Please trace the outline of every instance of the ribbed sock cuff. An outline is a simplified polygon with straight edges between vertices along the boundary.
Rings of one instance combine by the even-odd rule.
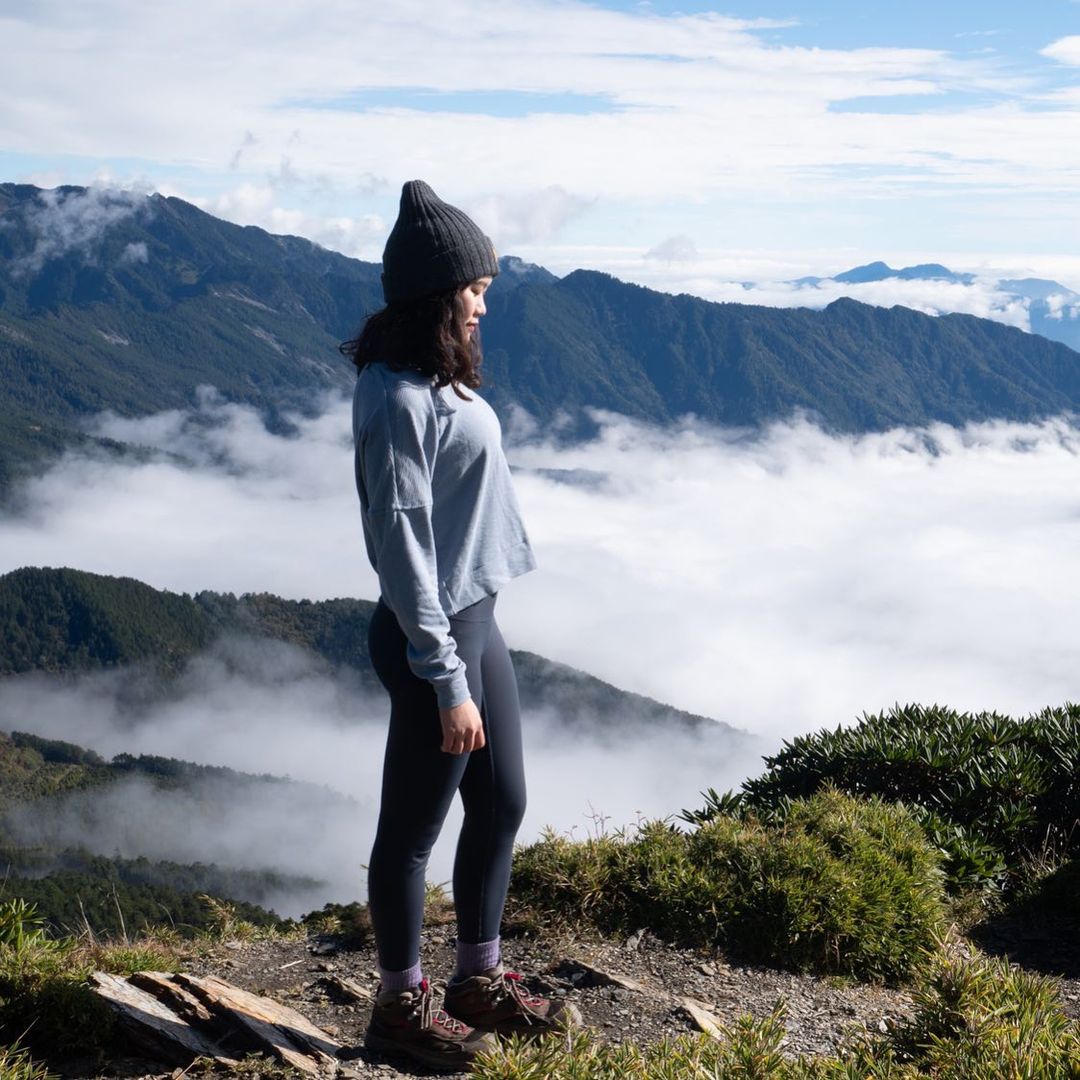
[[[397,992],[412,989],[420,983],[423,977],[421,963],[417,963],[404,971],[390,971],[380,966],[378,967],[382,991]]]
[[[466,943],[458,940],[456,948],[456,962],[457,966],[453,979],[459,981],[484,972],[499,965],[501,958],[501,937],[490,941],[478,943]]]

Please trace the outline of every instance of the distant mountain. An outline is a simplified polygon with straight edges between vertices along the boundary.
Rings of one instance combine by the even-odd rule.
[[[334,347],[354,331],[363,312],[374,310],[380,300],[379,267],[341,256],[296,237],[276,236],[223,222],[178,199],[63,187],[49,194],[27,185],[1,184],[0,189],[0,412],[0,482],[19,462],[67,443],[82,417],[105,408],[130,416],[190,404],[196,385],[212,384],[231,400],[249,402],[274,410],[311,405],[314,394],[328,387],[346,388],[351,371]]]
[[[821,311],[710,303],[690,296],[668,296],[590,271],[576,271],[552,284],[526,287],[492,297],[484,332],[487,377],[498,402],[517,401],[536,416],[549,417],[556,405],[566,411],[593,406],[664,424],[687,412],[721,424],[753,425],[804,410],[832,429],[854,432],[941,421],[955,424],[997,417],[1027,420],[1080,407],[1080,355],[1061,345],[988,320],[960,314],[932,317],[901,307],[884,309],[841,298]]]
[[[28,185],[0,185],[0,489],[23,467],[79,438],[84,417],[107,408],[127,416],[191,404],[199,384],[214,384],[228,399],[256,404],[276,423],[283,408],[315,409],[324,391],[348,388],[353,371],[335,349],[381,301],[378,266],[326,251],[309,241],[228,224],[176,198],[68,187],[45,192]],[[581,410],[598,407],[663,424],[688,412],[720,424],[757,425],[804,409],[835,430],[862,431],[940,420],[953,423],[996,417],[1025,420],[1076,408],[1080,401],[1076,353],[993,322],[957,315],[934,318],[899,308],[886,310],[845,300],[819,312],[712,303],[689,296],[672,297],[584,270],[561,279],[510,256],[492,290],[484,329],[490,397],[498,410],[521,403],[544,425],[567,412],[579,420],[568,432],[590,430]],[[892,269],[874,263],[854,274],[950,273],[939,266]]]
[[[953,283],[970,284],[976,280],[975,275],[963,273],[956,273],[941,264],[932,263],[915,265],[895,270],[883,261],[876,261],[871,263],[858,266],[830,277],[810,276],[795,279],[789,284],[804,285],[818,285],[831,281],[846,284],[862,284],[892,279],[909,280],[945,280]]]
[[[1074,350],[1080,350],[1080,294],[1052,279],[983,279],[1007,299],[1015,299],[1028,310],[1031,332],[1067,345]],[[954,284],[973,285],[979,280],[974,274],[953,272],[941,264],[920,264],[895,270],[879,260],[835,275],[831,278],[812,276],[795,279],[790,284],[801,286],[818,286],[832,282],[843,284],[864,284],[894,279],[910,281],[946,281]]]
[[[74,816],[83,823],[83,835],[93,837],[97,825],[117,812],[112,790],[134,781],[196,817],[216,814],[222,817],[271,801],[300,800],[329,814],[344,814],[351,801],[321,786],[153,756],[118,754],[110,761],[74,743],[0,730],[0,868],[4,898],[19,896],[33,903],[54,926],[81,929],[87,920],[94,931],[118,932],[117,906],[129,931],[159,922],[164,912],[176,923],[192,928],[209,926],[213,914],[200,893],[228,899],[238,906],[237,915],[260,924],[276,924],[277,918],[262,907],[285,894],[320,895],[325,883],[263,867],[226,867],[202,863],[184,865],[141,857],[105,856],[71,844],[62,825]]]
[[[495,285],[496,292],[505,291],[525,284],[551,284],[559,279],[545,268],[513,256],[501,256],[499,260],[500,274]]]
[[[920,264],[903,268],[898,270],[889,267],[886,263],[878,261],[835,275],[833,280],[846,283],[857,283],[878,281],[893,278],[905,280],[946,280],[954,283],[969,284],[976,279],[972,274],[957,274],[940,264]]]
[[[0,676],[45,672],[57,674],[143,664],[166,682],[218,637],[228,635],[287,642],[314,654],[329,668],[351,668],[367,689],[383,694],[366,653],[367,629],[375,604],[361,600],[291,601],[267,594],[235,595],[203,592],[190,596],[156,589],[136,580],[67,569],[25,568],[0,575]],[[569,729],[596,737],[631,734],[641,727],[703,731],[738,745],[750,745],[750,737],[726,724],[680,710],[618,688],[569,666],[517,649],[513,653],[524,709],[544,710]],[[18,725],[18,719],[0,716],[0,727]],[[143,693],[158,694],[157,683],[143,683]]]

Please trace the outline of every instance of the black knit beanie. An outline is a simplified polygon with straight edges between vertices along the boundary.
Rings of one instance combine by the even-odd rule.
[[[403,185],[398,217],[384,248],[382,282],[386,303],[412,299],[466,284],[482,276],[494,276],[500,271],[492,242],[463,211],[441,200],[426,182],[414,179]]]

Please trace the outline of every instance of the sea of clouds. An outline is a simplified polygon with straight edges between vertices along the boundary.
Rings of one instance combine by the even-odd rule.
[[[1080,432],[1064,418],[1037,424],[994,423],[838,437],[797,419],[755,432],[719,429],[690,420],[666,429],[599,414],[599,435],[587,443],[559,446],[517,418],[509,454],[540,569],[505,587],[498,614],[510,645],[563,661],[620,686],[754,732],[764,752],[784,738],[911,701],[1020,713],[1078,698],[1080,502],[1075,481]],[[377,596],[377,582],[366,561],[353,483],[347,402],[328,397],[315,417],[294,417],[290,434],[270,432],[253,409],[224,403],[208,390],[197,408],[132,420],[101,416],[96,432],[149,449],[138,458],[72,453],[22,489],[0,518],[0,566],[51,565],[131,576],[172,591],[267,591],[290,597]],[[0,682],[0,725],[71,740],[104,753],[151,753],[312,781],[342,795],[339,812],[241,793],[226,824],[187,825],[183,813],[131,788],[133,811],[103,817],[90,833],[96,851],[231,863],[238,857],[327,880],[327,900],[357,895],[373,829],[386,704],[287,646],[223,643],[198,657],[166,700],[145,700],[130,687],[135,673],[98,673],[63,682],[38,676]],[[659,731],[615,742],[569,735],[551,716],[526,716],[531,806],[521,838],[535,838],[546,823],[580,833],[596,827],[595,814],[616,825],[697,805],[704,786],[728,787],[760,769],[756,752],[733,756],[720,743]],[[448,879],[454,830],[452,821],[435,855],[431,877]],[[81,834],[70,814],[47,827],[68,840]],[[287,911],[312,904],[307,897],[278,904]]]

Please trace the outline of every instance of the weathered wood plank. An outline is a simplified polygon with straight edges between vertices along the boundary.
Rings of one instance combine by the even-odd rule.
[[[103,972],[93,972],[89,980],[95,991],[115,1010],[122,1025],[131,1039],[151,1055],[175,1064],[187,1065],[197,1057],[203,1056],[231,1061],[215,1040],[192,1027],[153,995],[133,985],[123,977]]]
[[[680,1003],[698,1030],[707,1034],[716,1039],[721,1040],[725,1037],[718,1017],[703,1003],[690,998],[681,998]]]
[[[201,1000],[174,980],[173,973],[142,971],[128,976],[128,981],[135,986],[149,993],[189,1024],[213,1026],[214,1017]]]
[[[175,975],[176,981],[196,995],[214,1014],[226,1013],[236,1022],[259,1039],[261,1043],[281,1060],[309,1074],[335,1069],[338,1052],[343,1046],[295,1010],[244,990],[214,976],[197,977],[184,973]]]
[[[337,976],[328,976],[322,980],[323,984],[344,1001],[352,1003],[367,1002],[372,1001],[375,995],[373,991],[369,990],[353,980]]]

